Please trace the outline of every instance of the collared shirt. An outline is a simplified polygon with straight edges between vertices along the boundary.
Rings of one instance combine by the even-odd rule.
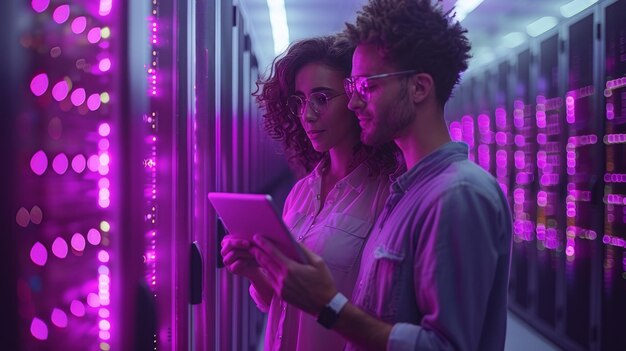
[[[284,221],[296,239],[325,260],[332,274],[338,290],[347,296],[351,296],[359,268],[359,264],[363,247],[376,218],[382,209],[389,191],[389,177],[382,176],[370,177],[368,168],[363,164],[359,164],[349,175],[337,182],[327,195],[323,209],[320,199],[322,177],[319,164],[311,174],[297,182],[286,199],[283,215]],[[346,342],[338,333],[326,329],[316,322],[316,318],[291,306],[274,295],[269,306],[261,300],[251,285],[250,294],[261,310],[269,312],[266,330],[265,350],[322,350],[326,351],[343,350]]]
[[[393,184],[384,210],[371,234],[363,253],[361,268],[353,300],[356,305],[372,315],[393,325],[387,346],[387,350],[503,350],[506,328],[508,275],[510,259],[512,225],[508,203],[494,178],[468,159],[468,145],[450,142],[427,156]],[[357,349],[351,345],[347,349]]]

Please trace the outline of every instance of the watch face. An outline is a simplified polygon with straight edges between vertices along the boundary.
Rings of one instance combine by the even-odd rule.
[[[318,317],[317,322],[321,324],[323,326],[328,329],[331,329],[335,323],[336,323],[338,318],[338,314],[331,308],[329,306],[325,306],[320,313]]]

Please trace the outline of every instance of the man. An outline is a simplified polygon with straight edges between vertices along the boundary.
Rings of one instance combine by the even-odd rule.
[[[286,301],[311,314],[318,315],[319,322],[343,335],[350,343],[349,348],[403,350],[503,350],[505,337],[508,275],[511,243],[511,221],[507,203],[495,179],[469,160],[467,145],[451,142],[443,116],[444,106],[467,63],[469,47],[464,28],[428,0],[372,0],[359,13],[356,24],[347,26],[346,32],[357,45],[353,58],[352,76],[345,83],[350,108],[359,118],[364,143],[376,145],[393,139],[402,150],[408,170],[392,185],[386,207],[370,235],[362,256],[361,267],[354,294],[350,302],[337,292],[324,262],[317,256],[307,251],[310,264],[303,265],[287,259],[268,242],[259,237],[254,238],[257,246],[251,250],[260,265],[267,269],[274,288]]]

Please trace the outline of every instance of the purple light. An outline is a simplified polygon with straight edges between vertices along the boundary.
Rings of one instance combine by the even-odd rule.
[[[65,173],[67,171],[68,167],[68,160],[67,156],[63,153],[60,153],[54,158],[52,163],[52,167],[57,174],[61,175]]]
[[[109,318],[110,314],[109,310],[106,308],[100,308],[98,312],[99,317],[104,318]]]
[[[108,208],[110,205],[110,200],[109,198],[105,198],[99,197],[98,201],[98,205],[102,208]]]
[[[102,320],[99,322],[99,326],[101,330],[110,330],[110,323],[106,320]]]
[[[100,306],[100,300],[97,294],[93,293],[89,293],[87,297],[87,304],[92,307],[95,308],[101,307]]]
[[[83,303],[77,300],[73,300],[70,305],[70,309],[71,313],[78,317],[81,317],[85,315],[85,307]]]
[[[79,89],[74,90],[71,95],[70,98],[71,101],[74,106],[78,106],[82,105],[85,101],[86,96],[85,89],[81,88],[77,88]]]
[[[566,255],[570,257],[574,256],[575,252],[575,250],[573,246],[567,246],[566,251]]]
[[[93,27],[95,28],[90,29],[87,35],[87,38],[90,43],[94,44],[101,40],[101,28],[97,27]]]
[[[99,126],[98,131],[99,135],[103,137],[105,137],[109,135],[110,133],[110,125],[107,123],[103,123]]]
[[[23,207],[21,207],[17,212],[16,216],[16,220],[17,224],[24,228],[27,227],[30,221],[30,215],[28,211]]]
[[[30,86],[31,92],[36,96],[40,96],[44,94],[48,88],[49,81],[48,78],[47,74],[43,73],[36,75],[31,81]]]
[[[98,149],[102,151],[107,150],[109,149],[110,145],[110,143],[108,139],[104,138],[98,141]]]
[[[54,308],[52,312],[51,317],[52,323],[58,327],[62,328],[67,327],[68,321],[67,314],[61,310],[57,308]]]
[[[89,109],[89,110],[94,111],[98,109],[100,107],[101,103],[100,95],[98,94],[91,94],[87,100],[87,105]]]
[[[37,206],[36,205],[31,208],[30,215],[30,220],[35,224],[40,224],[43,218],[43,214],[41,209]]]
[[[87,239],[89,243],[93,245],[97,245],[100,244],[101,240],[101,236],[100,232],[96,229],[93,228],[89,230],[87,234]]]
[[[34,11],[38,12],[36,13],[41,13],[47,9],[49,5],[50,0],[32,0],[31,5]]]
[[[30,329],[31,333],[36,339],[41,340],[47,340],[48,336],[48,328],[46,324],[41,320],[35,317],[32,321],[31,324]]]
[[[87,166],[89,170],[93,172],[97,172],[99,167],[99,158],[97,155],[93,155],[89,157],[87,161]]]
[[[110,0],[100,0],[99,10],[99,14],[102,16],[106,16],[110,14],[112,7],[112,1]]]
[[[98,258],[100,262],[105,263],[109,261],[109,256],[108,252],[104,250],[100,250],[98,253]]]
[[[104,178],[100,178],[98,182],[98,187],[101,188],[109,188],[110,184],[110,181],[106,178],[102,177]]]
[[[100,339],[105,340],[109,340],[110,338],[110,332],[108,331],[99,331],[99,335]]]
[[[60,101],[64,100],[67,96],[69,91],[68,83],[64,80],[62,80],[55,84],[53,88],[52,89],[52,94],[54,98],[56,101]]]
[[[70,13],[70,10],[69,5],[61,5],[54,10],[53,14],[53,18],[56,23],[61,24],[67,21],[69,17]]]
[[[40,242],[36,242],[33,246],[30,251],[30,257],[33,262],[37,265],[42,266],[44,266],[47,260],[47,256],[48,256],[46,248]]]
[[[71,24],[71,29],[73,33],[78,34],[82,33],[86,28],[86,19],[83,15],[74,19]]]
[[[109,164],[110,160],[108,153],[102,153],[99,158],[99,162],[101,166],[106,166]]]
[[[100,71],[105,72],[109,71],[109,70],[111,67],[111,62],[109,58],[105,58],[101,60],[100,61],[98,66],[100,70]]]
[[[54,241],[52,245],[52,251],[55,256],[61,259],[65,258],[67,256],[68,250],[68,246],[66,242],[63,238],[59,237],[57,237]]]
[[[72,163],[72,169],[77,173],[82,173],[85,169],[86,165],[86,161],[84,155],[80,154],[78,154],[73,158]]]
[[[86,245],[84,236],[80,233],[76,233],[72,236],[71,241],[71,245],[74,250],[79,251],[79,252],[84,250]]]

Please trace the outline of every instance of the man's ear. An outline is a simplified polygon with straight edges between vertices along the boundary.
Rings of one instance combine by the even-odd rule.
[[[424,101],[430,94],[435,94],[435,90],[434,81],[431,75],[427,73],[417,73],[410,77],[409,82],[409,89],[413,103],[420,103]]]

